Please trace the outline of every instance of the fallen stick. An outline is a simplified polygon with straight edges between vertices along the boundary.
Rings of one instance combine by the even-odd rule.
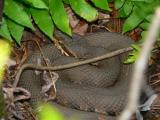
[[[76,67],[82,65],[84,65],[90,63],[95,62],[109,58],[110,58],[117,55],[133,50],[133,48],[130,47],[124,48],[108,53],[101,56],[96,57],[89,59],[77,62],[71,63],[65,65],[51,66],[40,66],[33,64],[26,64],[22,65],[18,72],[17,73],[16,78],[15,76],[15,80],[13,84],[13,87],[16,87],[20,78],[21,74],[23,71],[23,70],[27,69],[42,70],[55,71],[65,69]]]

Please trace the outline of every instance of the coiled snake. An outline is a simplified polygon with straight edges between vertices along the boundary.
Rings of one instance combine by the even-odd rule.
[[[130,79],[132,71],[132,65],[125,65],[121,62],[125,59],[127,54],[123,52],[123,54],[104,60],[91,64],[84,65],[68,69],[57,71],[59,78],[56,84],[57,91],[56,100],[53,104],[57,106],[68,116],[75,114],[83,120],[97,120],[102,116],[107,120],[111,119],[112,120],[116,117],[106,116],[106,114],[114,116],[118,115],[123,109],[126,104],[127,100],[127,92],[129,88]],[[60,52],[57,48],[50,44],[43,47],[42,49],[45,57],[49,59],[52,65],[61,65],[69,63],[78,61],[82,59],[86,59],[98,56],[103,54],[109,52],[130,46],[132,42],[128,37],[125,37],[119,34],[106,32],[100,32],[98,33],[90,34],[84,37],[82,37],[74,34],[72,39],[65,35],[58,33],[57,36],[64,40],[65,45],[68,50],[77,56],[77,58],[64,56]],[[34,70],[25,70],[22,74],[20,79],[19,86],[23,87],[30,91],[32,95],[30,102],[34,104],[35,102],[39,101],[43,98],[40,93],[43,79],[42,75],[36,75]],[[37,64],[37,59],[42,59],[41,55],[39,51],[33,53],[31,57],[28,59],[27,63],[32,63]],[[71,107],[67,108],[61,106]],[[75,110],[77,109],[82,111]]]

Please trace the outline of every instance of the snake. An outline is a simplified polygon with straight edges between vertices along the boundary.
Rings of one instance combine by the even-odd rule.
[[[127,58],[128,52],[127,52],[104,60],[89,64],[79,66],[67,69],[56,71],[59,77],[55,84],[56,88],[56,100],[49,103],[55,106],[68,118],[75,115],[80,120],[98,120],[102,119],[107,120],[115,120],[117,116],[121,113],[125,106],[127,102],[127,97],[130,86],[130,81],[133,70],[133,64],[123,64],[123,61]],[[82,36],[75,34],[71,37],[68,36],[60,32],[56,32],[56,37],[62,40],[66,49],[76,56],[68,56],[62,55],[61,51],[51,44],[48,44],[42,47],[42,50],[45,56],[50,62],[50,66],[64,65],[70,63],[76,62],[87,59],[96,57],[122,48],[129,47],[133,42],[130,38],[123,35],[117,33],[105,32],[98,32],[89,34]],[[31,95],[30,103],[33,105],[43,99],[43,96],[40,91],[41,91],[44,79],[42,73],[38,74],[34,73],[37,71],[28,69],[23,71],[19,81],[18,85],[30,91]],[[37,61],[42,61],[42,55],[38,50],[33,52],[26,62],[26,63],[39,64]],[[142,102],[146,99],[144,96]],[[42,66],[45,63],[41,62]]]

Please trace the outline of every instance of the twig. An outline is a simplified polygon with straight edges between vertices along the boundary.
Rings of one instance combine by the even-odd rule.
[[[156,73],[156,74],[150,76],[150,79],[156,77],[160,75],[160,73]]]
[[[144,72],[146,68],[147,64],[147,61],[149,57],[150,52],[156,40],[156,36],[157,36],[160,25],[160,9],[159,7],[156,11],[155,15],[149,30],[149,34],[146,37],[146,39],[141,51],[139,58],[136,63],[134,67],[134,70],[132,78],[130,91],[129,94],[129,100],[125,110],[122,113],[119,119],[120,120],[129,120],[132,114],[135,113],[136,110],[138,105],[138,101],[140,94],[140,90],[143,82]]]
[[[160,83],[160,80],[156,80],[156,82],[150,83],[151,86],[155,85],[159,83]]]
[[[90,63],[95,62],[109,58],[123,53],[126,52],[133,50],[133,48],[129,47],[127,48],[125,48],[114,51],[101,56],[96,57],[82,61],[71,63],[64,65],[55,66],[53,67],[54,66],[49,67],[45,66],[40,66],[33,64],[26,64],[22,65],[18,72],[17,73],[13,86],[14,87],[16,87],[18,83],[20,77],[23,70],[28,69],[44,70],[53,70],[51,71],[66,69],[82,65]]]

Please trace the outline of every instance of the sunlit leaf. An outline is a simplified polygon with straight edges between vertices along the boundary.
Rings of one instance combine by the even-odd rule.
[[[69,0],[71,6],[74,11],[79,15],[88,21],[92,21],[95,20],[98,15],[98,13],[96,9],[91,6],[84,0]]]
[[[11,44],[6,40],[1,38],[0,41],[0,84],[2,81],[4,73],[5,65],[6,64],[10,54],[11,50]]]
[[[123,62],[125,64],[131,64],[135,62],[136,60],[136,54],[134,52],[134,55],[130,55],[126,58],[128,59]]]
[[[32,29],[33,31],[34,29],[33,27],[30,19],[26,12],[25,12],[23,8],[20,4],[13,0],[5,0],[4,11],[5,15],[7,16],[14,21],[24,26]]]
[[[54,21],[54,22],[59,29],[65,33],[66,33],[71,36],[71,29],[69,25],[69,19],[65,10],[63,4],[62,0],[49,0],[49,5],[50,11],[52,18]]]
[[[133,49],[140,52],[141,49],[139,45],[135,44],[133,44],[131,45]]]
[[[28,4],[33,7],[38,8],[44,9],[48,9],[48,8],[44,2],[42,1],[44,0],[21,0],[21,2],[26,2],[24,3]]]
[[[93,2],[95,6],[104,10],[112,11],[111,10],[109,7],[108,2],[107,0],[100,0],[102,1],[96,0],[91,0],[91,2]]]
[[[9,32],[7,24],[4,18],[0,27],[0,36],[1,36],[9,40],[13,40],[12,39],[10,35],[10,32]]]
[[[44,10],[32,8],[30,10],[33,18],[35,22],[42,32],[46,34],[50,39],[53,39],[53,33],[54,27],[52,19],[48,11],[46,10]]]
[[[21,39],[23,34],[24,28],[24,27],[20,25],[9,19],[6,19],[7,25],[10,32],[12,36],[16,41],[20,46]]]
[[[60,112],[59,113],[58,109],[55,108],[55,107],[48,104],[44,104],[40,107],[41,111],[39,113],[40,120],[64,120],[64,118]]]
[[[135,62],[139,56],[141,49],[139,46],[140,45],[134,44],[132,44],[133,51],[130,53],[129,54],[127,58],[123,63],[127,64],[131,64]]]

